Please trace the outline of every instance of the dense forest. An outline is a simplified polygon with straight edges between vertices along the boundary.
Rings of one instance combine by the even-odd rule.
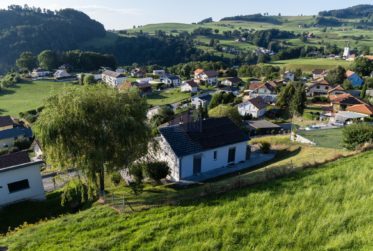
[[[64,50],[77,49],[82,42],[98,37],[103,37],[106,33],[104,26],[98,22],[91,19],[84,13],[71,9],[66,9],[58,11],[53,11],[37,8],[32,8],[27,6],[21,7],[22,6],[13,5],[4,10],[0,10],[0,69],[5,69],[14,64],[17,57],[24,51],[29,51],[36,54],[46,49],[57,50],[63,51]]]
[[[261,14],[255,14],[251,15],[243,15],[231,17],[226,17],[221,19],[221,21],[243,21],[258,22],[274,24],[278,24],[278,25],[282,23],[279,19],[273,16],[265,16]]]
[[[357,5],[355,6],[343,9],[325,11],[319,12],[319,16],[327,17],[344,18],[350,19],[357,18],[365,18],[371,16],[373,13],[373,5]]]

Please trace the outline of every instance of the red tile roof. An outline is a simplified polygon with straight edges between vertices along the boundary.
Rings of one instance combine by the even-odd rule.
[[[354,105],[347,108],[347,111],[359,113],[364,114],[371,116],[373,115],[373,107],[369,105],[365,104],[357,104],[359,105]]]

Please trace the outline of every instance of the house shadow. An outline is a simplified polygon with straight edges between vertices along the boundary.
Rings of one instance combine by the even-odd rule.
[[[0,115],[1,115],[8,112],[9,111],[1,108],[0,109]]]
[[[75,213],[79,211],[87,209],[91,207],[93,202],[89,201],[82,204],[80,203],[73,203],[63,206],[61,204],[61,199],[62,191],[47,194],[46,200],[42,201],[26,201],[15,204],[10,205],[1,209],[0,212],[0,234],[6,234],[9,230],[13,230],[26,222],[30,224],[36,223],[42,220],[55,218],[62,215],[71,213]]]
[[[15,93],[15,91],[9,88],[5,89],[4,89],[0,91],[0,97],[3,96],[13,94]]]

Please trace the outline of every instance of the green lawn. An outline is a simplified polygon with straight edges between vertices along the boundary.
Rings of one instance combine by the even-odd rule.
[[[180,89],[169,89],[160,92],[154,91],[151,95],[147,96],[147,100],[149,104],[154,106],[171,104],[179,102],[187,99],[191,97],[190,93],[186,93],[180,92]]]
[[[44,100],[49,96],[57,93],[61,91],[64,86],[72,84],[71,83],[48,81],[35,81],[31,82],[18,83],[15,87],[8,88],[0,91],[0,115],[10,115],[18,117],[20,112],[24,112],[42,106]]]
[[[337,66],[338,65],[340,65],[347,68],[350,64],[352,62],[350,62],[343,60],[326,59],[322,58],[315,59],[311,58],[302,58],[300,59],[295,59],[287,60],[275,61],[270,64],[274,65],[284,67],[289,70],[294,70],[298,68],[302,69],[305,72],[310,72],[315,69],[331,69]]]
[[[369,152],[344,159],[301,172],[286,178],[244,189],[240,189],[221,195],[217,195],[186,202],[173,206],[165,206],[131,214],[119,214],[105,206],[97,206],[73,215],[68,215],[32,226],[27,226],[0,239],[0,246],[6,246],[11,250],[217,250],[371,250],[373,246],[372,234],[373,230],[373,200],[371,183],[373,183],[373,152]]]
[[[335,148],[342,148],[342,133],[343,129],[337,129],[320,130],[302,131],[298,132],[299,134],[316,143],[318,147]]]

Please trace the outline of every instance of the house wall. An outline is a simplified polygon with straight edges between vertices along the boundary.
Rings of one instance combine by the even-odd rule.
[[[308,93],[307,92],[308,96],[327,95],[329,90],[330,90],[330,87],[325,85],[316,85],[312,87],[311,87]]]
[[[126,80],[126,77],[117,78],[111,77],[107,75],[102,74],[102,81],[109,85],[113,87],[115,87],[122,83]]]
[[[265,112],[266,114],[266,109],[262,109],[260,110],[256,107],[250,103],[243,103],[238,106],[238,111],[241,116],[245,116],[251,114],[253,118],[258,118],[264,116]]]
[[[164,138],[162,135],[158,140],[159,146],[158,145],[159,148],[157,152],[156,157],[159,161],[163,161],[167,163],[170,168],[170,174],[168,178],[173,181],[177,181],[180,180],[179,163],[180,163],[179,158],[175,155],[170,146]]]
[[[228,159],[228,152],[231,147],[236,147],[235,164],[246,160],[247,141],[239,143],[230,145],[214,149],[206,151],[201,153],[185,156],[180,159],[180,179],[184,179],[193,176],[193,160],[195,155],[201,155],[202,159],[201,172],[202,173],[229,166]],[[218,159],[214,160],[214,152],[217,151],[217,158]]]
[[[41,164],[36,164],[31,166],[21,168],[13,169],[6,171],[0,172],[0,206],[2,206],[20,201],[27,200],[45,200],[45,195],[40,172]],[[26,179],[29,181],[29,188],[24,190],[18,191],[13,193],[9,193],[8,186],[9,183],[15,182]]]

